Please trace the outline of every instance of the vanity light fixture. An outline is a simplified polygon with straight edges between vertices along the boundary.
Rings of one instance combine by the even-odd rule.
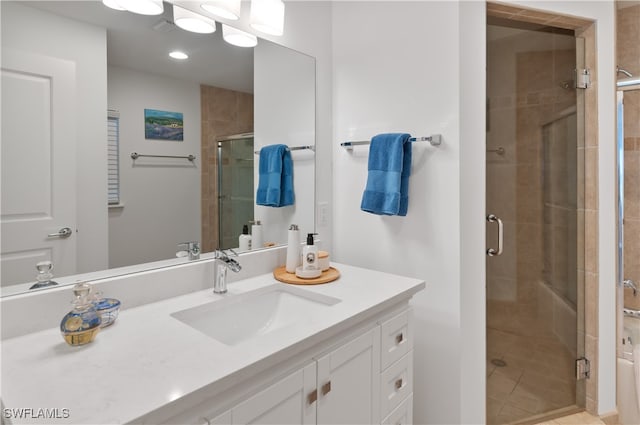
[[[175,59],[182,60],[188,59],[189,56],[185,53],[180,51],[173,51],[169,53],[169,55],[170,57]]]
[[[122,11],[126,10],[125,8],[121,6],[118,0],[102,0],[102,3],[106,6],[110,8],[115,10]]]
[[[233,27],[227,26],[229,25],[222,24],[223,35],[223,39],[228,43],[240,47],[255,47],[257,44],[257,38],[255,35],[245,32]]]
[[[284,17],[285,10],[283,0],[252,0],[251,4],[250,23],[253,28],[259,31],[267,34],[279,36],[283,35]]]
[[[225,19],[234,20],[238,20],[240,16],[241,0],[209,0],[201,3],[201,8],[212,14]]]
[[[187,31],[204,34],[209,34],[216,31],[216,22],[211,19],[175,5],[173,5],[173,15],[174,23],[179,27]]]
[[[162,0],[117,0],[118,5],[122,7],[131,12],[144,15],[157,15],[162,14],[164,9]]]

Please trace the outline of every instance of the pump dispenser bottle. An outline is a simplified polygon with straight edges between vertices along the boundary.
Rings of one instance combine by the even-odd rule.
[[[242,251],[247,251],[251,250],[252,243],[251,236],[252,235],[249,235],[248,225],[244,224],[246,225],[243,225],[242,233],[239,237],[239,250]]]
[[[259,249],[263,247],[263,241],[261,221],[260,220],[252,221],[251,238],[251,249]]]
[[[291,273],[295,273],[297,268],[300,263],[300,243],[299,230],[298,225],[292,223],[288,231],[288,240],[286,260],[285,268],[286,272]]]
[[[314,245],[314,237],[315,233],[308,233],[306,245],[303,249],[303,253],[302,258],[303,266],[302,264],[303,271],[313,271],[318,270],[318,251],[317,246]]]

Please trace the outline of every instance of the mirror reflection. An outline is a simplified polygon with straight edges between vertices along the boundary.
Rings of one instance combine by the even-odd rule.
[[[203,35],[177,29],[167,2],[162,16],[145,16],[108,9],[99,2],[1,2],[2,11],[2,295],[25,291],[36,280],[37,262],[52,261],[54,279],[63,283],[74,279],[64,277],[112,268],[111,275],[157,266],[159,260],[175,259],[181,242],[198,241],[203,253],[222,248],[238,249],[245,224],[250,232],[259,220],[261,237],[252,249],[286,243],[288,226],[294,222],[305,232],[314,230],[315,157],[312,149],[293,150],[295,204],[279,208],[255,205],[255,193],[259,180],[259,152],[262,147],[279,143],[292,147],[315,145],[315,59],[259,38],[255,48],[241,48],[224,43],[219,22],[216,33]],[[190,57],[185,60],[169,59],[168,52],[181,49]],[[71,228],[70,235],[58,235],[63,228]]]

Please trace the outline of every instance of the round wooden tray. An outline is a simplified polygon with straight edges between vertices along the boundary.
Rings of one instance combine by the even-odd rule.
[[[311,285],[329,283],[339,278],[340,272],[336,268],[332,267],[321,273],[321,275],[315,278],[307,279],[300,278],[293,273],[286,272],[285,266],[277,267],[273,272],[274,278],[284,283],[302,285]]]

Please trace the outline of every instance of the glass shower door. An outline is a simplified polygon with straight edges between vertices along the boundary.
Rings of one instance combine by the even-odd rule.
[[[254,149],[253,134],[245,134],[236,136],[230,136],[218,142],[218,208],[219,230],[219,249],[238,248],[238,238],[245,224],[251,227],[249,222],[253,220],[254,214]]]
[[[575,364],[584,352],[583,300],[584,282],[584,144],[583,93],[575,88],[575,73],[582,48],[572,31],[546,27],[536,27],[489,16],[487,28],[487,71],[486,196],[487,214],[494,214],[503,221],[503,255],[487,257],[487,424],[514,423],[563,414],[584,407],[584,383],[576,379]],[[495,224],[487,224],[487,248],[500,246]]]

